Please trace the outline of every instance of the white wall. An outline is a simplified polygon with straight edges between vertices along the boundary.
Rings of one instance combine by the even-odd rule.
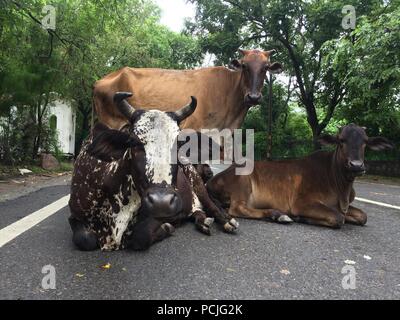
[[[76,113],[70,105],[65,102],[60,100],[55,100],[57,101],[53,102],[49,109],[49,117],[54,114],[57,118],[57,124],[58,138],[61,149],[63,153],[75,154],[75,135],[76,117]]]

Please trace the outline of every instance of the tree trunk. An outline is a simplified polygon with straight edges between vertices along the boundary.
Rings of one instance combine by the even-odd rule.
[[[37,155],[39,151],[39,149],[42,143],[43,125],[43,119],[45,115],[46,109],[49,101],[49,97],[47,95],[42,106],[42,99],[38,102],[37,107],[37,128],[36,130],[37,134],[36,138],[36,142],[34,145],[33,153],[32,156],[32,160],[35,160]]]
[[[80,109],[80,111],[82,115],[82,121],[81,130],[80,130],[76,144],[76,154],[78,154],[80,152],[81,146],[89,131],[90,126],[89,125],[89,116],[91,111],[84,111]]]
[[[11,127],[10,129],[11,119],[11,109],[10,109],[7,116],[7,122],[5,126],[3,127],[4,133],[3,140],[4,138],[3,145],[3,152],[4,152],[3,156],[4,156],[3,160],[5,164],[12,164],[12,157],[10,147],[10,133]]]
[[[269,90],[268,109],[268,127],[267,146],[267,160],[271,160],[272,158],[272,113],[273,85],[273,77],[271,73],[270,72],[269,81]]]
[[[37,107],[37,120],[36,135],[32,154],[32,158],[33,162],[35,160],[38,153],[41,142],[42,128],[42,121],[40,104],[38,104]]]
[[[316,150],[320,150],[321,148],[321,146],[319,142],[318,143],[318,138],[320,134],[319,129],[318,131],[318,126],[316,127],[310,127],[312,128],[313,140],[313,148],[316,152]]]
[[[314,104],[311,100],[307,99],[306,101],[302,101],[305,106],[307,114],[307,121],[309,124],[312,131],[313,139],[313,149],[318,151],[321,147],[317,140],[321,132]]]

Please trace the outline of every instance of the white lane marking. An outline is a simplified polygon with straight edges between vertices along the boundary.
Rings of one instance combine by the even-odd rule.
[[[34,212],[27,216],[23,218],[0,230],[0,248],[34,226],[55,213],[67,205],[70,197],[69,194],[39,210]]]
[[[391,205],[389,204],[375,201],[363,198],[355,197],[355,200],[368,203],[390,208],[400,210],[400,206]]]

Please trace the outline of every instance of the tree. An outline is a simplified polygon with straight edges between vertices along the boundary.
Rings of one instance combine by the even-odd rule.
[[[36,157],[39,148],[43,146],[43,135],[46,130],[44,122],[48,106],[54,95],[60,88],[59,78],[61,73],[59,69],[60,61],[56,55],[51,60],[48,54],[49,45],[46,31],[37,23],[26,23],[27,16],[17,13],[21,9],[12,2],[5,6],[2,1],[3,10],[1,16],[3,22],[0,37],[0,42],[3,48],[0,57],[3,67],[0,71],[1,84],[0,89],[0,112],[8,118],[7,130],[10,137],[10,123],[17,119],[26,125],[20,129],[26,131],[13,136],[21,135],[21,141],[22,145],[18,147],[17,141],[14,142],[13,148],[18,149],[22,160],[32,159]],[[5,156],[9,162],[13,160],[10,143],[6,143]],[[11,108],[24,108],[26,112],[18,112]],[[27,119],[18,119],[19,115]]]
[[[42,9],[47,3],[43,0],[0,0],[1,9],[0,18],[0,115],[9,120],[2,125],[6,130],[0,131],[6,156],[10,158],[10,134],[14,134],[15,141],[30,141],[30,157],[35,157],[39,148],[43,148],[49,139],[43,135],[48,134],[46,118],[48,106],[54,99],[59,98],[70,101],[78,112],[77,135],[77,152],[82,141],[89,133],[92,108],[92,87],[95,81],[107,74],[125,66],[142,67],[187,68],[199,64],[202,58],[202,54],[195,38],[173,32],[159,24],[160,10],[151,0],[132,0],[122,1],[88,0],[52,1],[56,14],[56,23],[55,30],[42,28],[41,21],[43,17]],[[10,132],[16,116],[22,117],[19,121],[26,122],[30,118],[29,133],[24,138],[14,132]],[[27,149],[21,146],[19,153]],[[11,112],[17,107],[17,112]]]
[[[285,74],[295,77],[299,101],[306,111],[308,123],[312,131],[314,142],[328,124],[333,115],[336,108],[342,101],[346,93],[346,89],[335,73],[326,65],[321,64],[327,52],[322,49],[325,42],[338,38],[348,33],[342,26],[342,9],[349,1],[324,1],[320,0],[308,1],[280,0],[269,1],[249,0],[190,0],[198,5],[195,23],[187,23],[188,32],[201,36],[203,48],[217,55],[217,62],[228,63],[227,59],[233,56],[240,46],[258,46],[265,49],[277,48],[279,53],[275,59],[285,62]],[[383,5],[383,1],[371,0],[364,0],[356,5],[357,16],[367,15]]]
[[[357,26],[351,35],[327,42],[323,47],[327,54],[324,64],[329,65],[340,81],[346,87],[347,93],[343,100],[343,104],[336,116],[344,122],[355,122],[366,127],[369,135],[383,135],[395,141],[400,141],[400,45],[400,9],[399,2],[388,3],[382,10],[381,8],[370,17],[365,16],[358,19]]]
[[[160,14],[159,8],[150,1],[131,0],[127,1],[84,1],[77,0],[68,2],[68,5],[60,6],[62,16],[66,17],[58,27],[62,30],[68,30],[69,37],[74,39],[74,45],[68,47],[65,53],[69,57],[65,61],[65,73],[67,82],[65,94],[70,100],[74,101],[79,113],[79,127],[77,139],[77,146],[79,146],[88,133],[92,109],[92,87],[94,82],[106,74],[126,66],[143,67],[185,68],[194,66],[201,61],[202,55],[196,40],[191,37],[174,33],[159,24]],[[80,14],[77,19],[74,13],[79,8]]]

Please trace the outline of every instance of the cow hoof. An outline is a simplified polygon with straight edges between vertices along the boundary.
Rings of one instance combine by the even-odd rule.
[[[214,223],[214,218],[209,218],[209,217],[203,220],[205,221],[203,222],[204,224],[205,225],[209,227]]]
[[[282,215],[278,218],[278,222],[282,224],[288,224],[293,222],[293,221],[289,216],[285,215]]]
[[[211,235],[211,232],[210,227],[204,224],[197,224],[196,226],[198,230],[202,233],[207,235]]]
[[[226,223],[225,223],[223,227],[226,232],[231,233],[235,232],[238,228],[239,227],[239,223],[233,218],[231,220]]]
[[[165,223],[161,225],[161,228],[170,235],[174,233],[175,231],[174,225],[173,227],[172,225],[168,223]]]

